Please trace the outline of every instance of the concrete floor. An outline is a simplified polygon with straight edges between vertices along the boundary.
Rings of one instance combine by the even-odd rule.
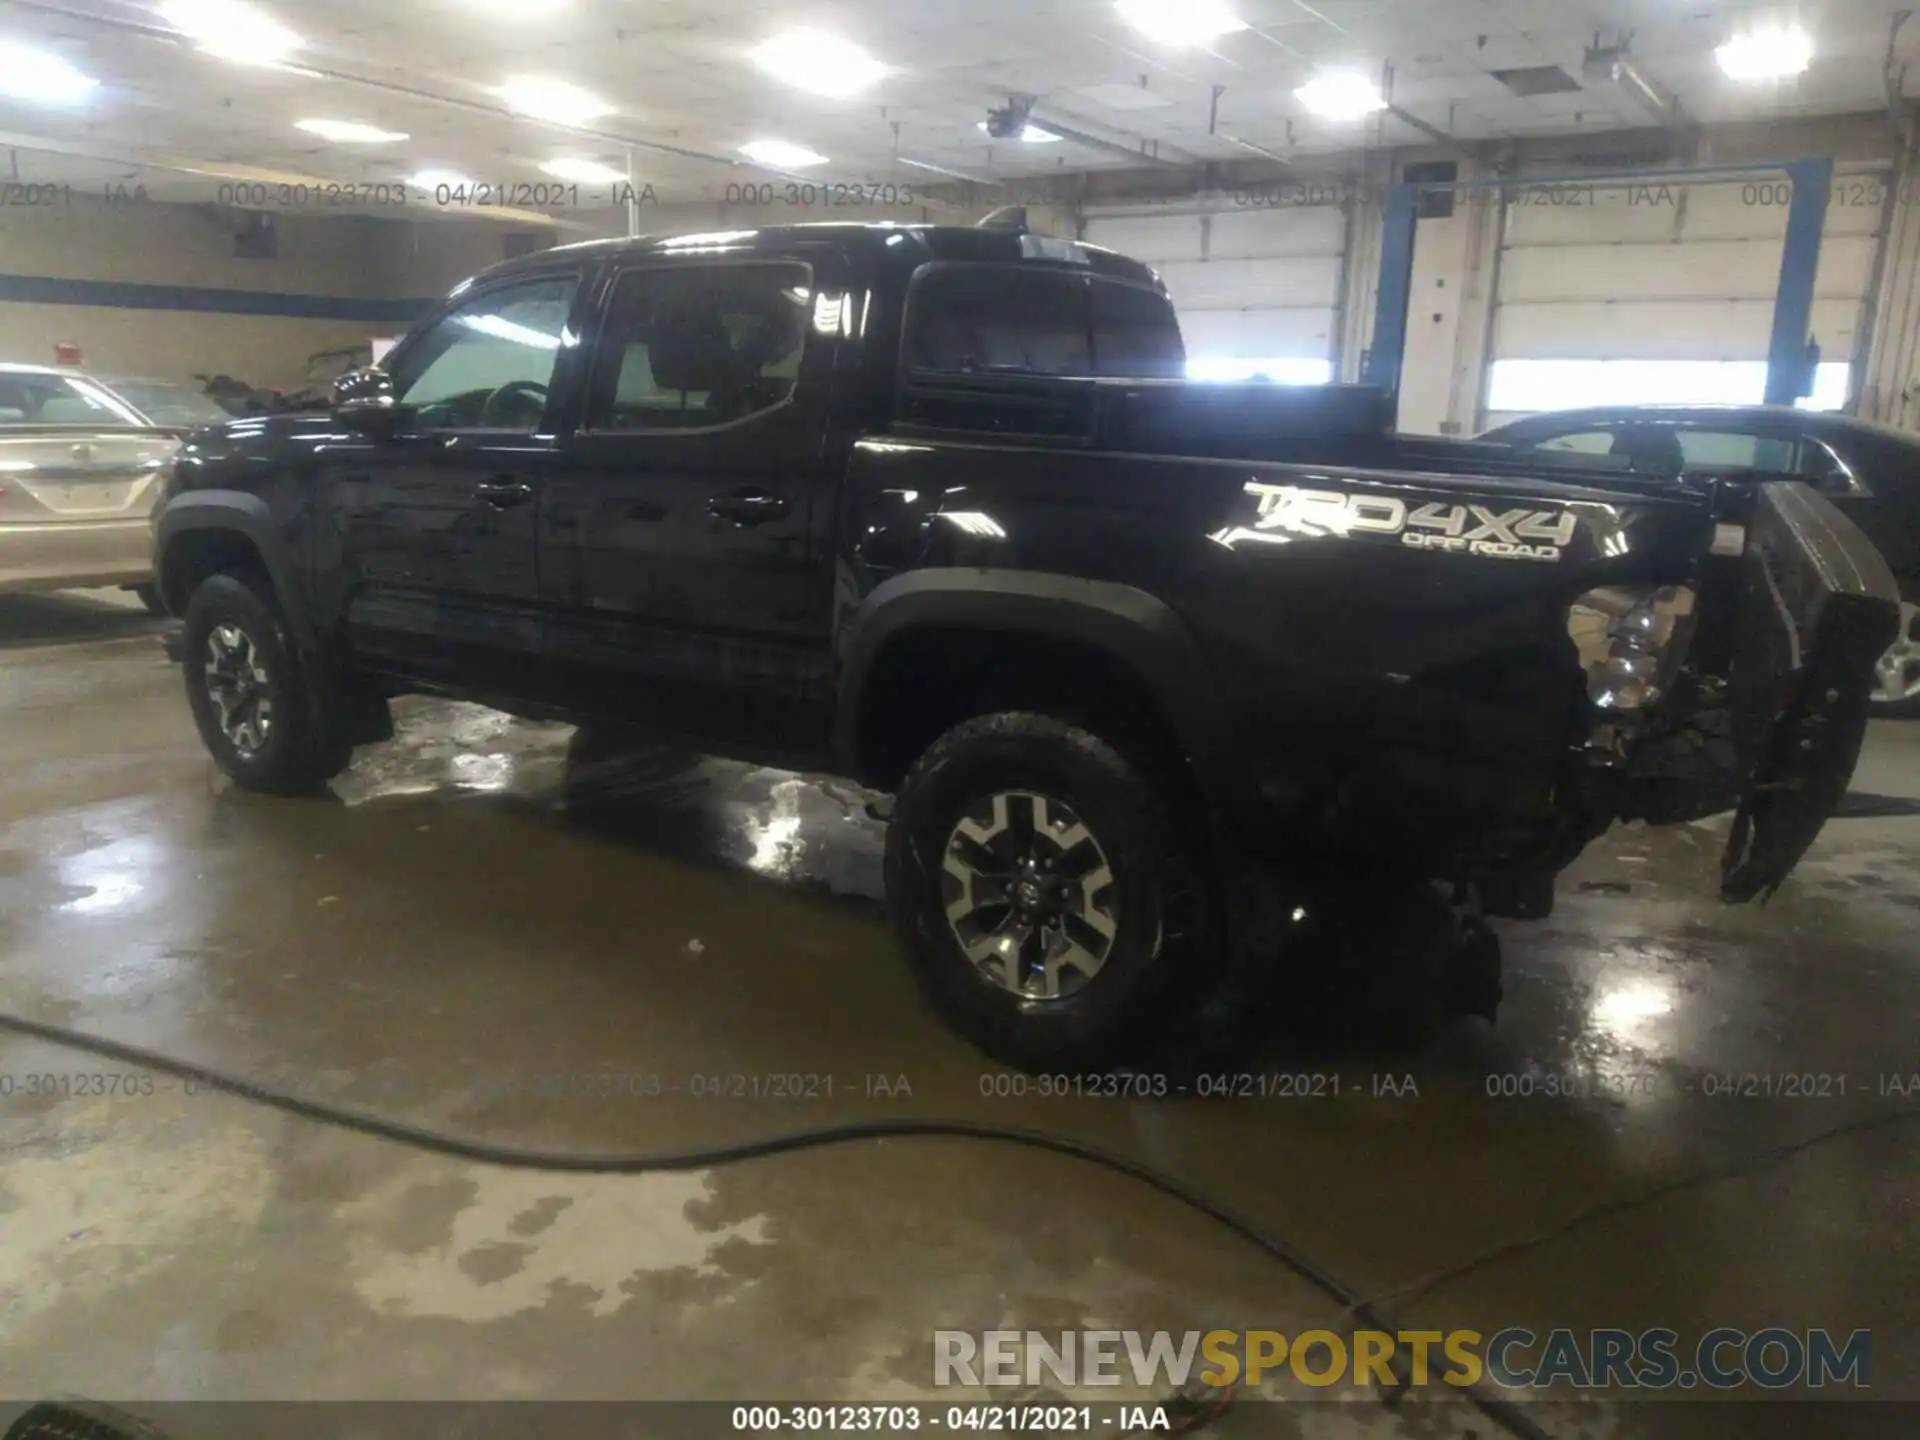
[[[0,1008],[124,1039],[300,1091],[488,1140],[579,1152],[658,1150],[883,1114],[971,1118],[1046,1129],[1119,1149],[1171,1170],[1282,1236],[1410,1328],[1872,1328],[1876,1400],[1920,1401],[1920,1126],[1892,1124],[1773,1154],[1856,1120],[1920,1107],[1877,1092],[1879,1076],[1920,1072],[1920,817],[1839,820],[1769,908],[1727,910],[1712,897],[1723,820],[1668,832],[1616,831],[1564,878],[1554,919],[1507,929],[1508,999],[1497,1028],[1462,1020],[1408,1050],[1274,1029],[1233,1067],[1337,1072],[1341,1099],[1213,1102],[990,1098],[998,1075],[923,1010],[878,911],[880,832],[850,788],[782,774],[653,754],[597,778],[625,798],[617,820],[589,823],[565,810],[567,731],[439,702],[403,701],[399,739],[360,755],[329,803],[264,800],[221,781],[201,751],[154,622],[98,595],[0,601]],[[116,1400],[907,1398],[929,1395],[935,1328],[1338,1328],[1338,1307],[1236,1239],[1132,1181],[1064,1158],[984,1143],[907,1139],[639,1179],[557,1179],[425,1157],[165,1081],[121,1098],[0,1096],[0,1401],[72,1393]],[[1895,1411],[1612,1401],[1529,1407],[1550,1433],[1587,1436],[1913,1433]],[[1461,1403],[1412,1399],[1396,1414],[1348,1391],[1341,1405],[1241,1406],[1214,1434],[1496,1435]],[[1855,790],[1920,800],[1920,725],[1874,731]],[[1712,1099],[1711,1076],[1746,1073],[1844,1073],[1845,1099]],[[832,1075],[831,1100],[696,1097],[698,1076]],[[0,1038],[0,1075],[85,1075],[125,1068]],[[652,1097],[518,1094],[554,1074],[659,1077]],[[1587,1076],[1593,1099],[1489,1098],[1489,1075]],[[1374,1074],[1413,1075],[1419,1096],[1372,1097]],[[1584,1220],[1594,1205],[1677,1185],[1661,1198]]]

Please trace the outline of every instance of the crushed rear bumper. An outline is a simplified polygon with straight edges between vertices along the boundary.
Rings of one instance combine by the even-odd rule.
[[[1745,779],[1731,837],[1722,864],[1722,898],[1737,903],[1771,895],[1804,856],[1847,791],[1864,735],[1876,663],[1895,638],[1900,613],[1898,588],[1886,561],[1852,522],[1803,483],[1777,482],[1758,486],[1742,561],[1735,648],[1727,680],[1738,771]]]

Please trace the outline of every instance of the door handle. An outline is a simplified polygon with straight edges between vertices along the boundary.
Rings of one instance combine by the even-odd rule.
[[[495,509],[507,509],[528,503],[534,496],[533,487],[526,482],[503,474],[478,483],[475,493],[477,497]]]
[[[791,508],[789,500],[755,487],[747,487],[727,494],[711,497],[707,507],[710,515],[740,525],[752,525],[787,516]]]

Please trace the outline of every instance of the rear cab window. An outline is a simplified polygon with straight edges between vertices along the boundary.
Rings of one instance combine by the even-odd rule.
[[[985,375],[1038,375],[1085,378],[1173,378],[1185,375],[1184,347],[1172,303],[1157,290],[1104,275],[1041,264],[941,261],[924,266],[911,284],[906,311],[903,358],[908,371]]]

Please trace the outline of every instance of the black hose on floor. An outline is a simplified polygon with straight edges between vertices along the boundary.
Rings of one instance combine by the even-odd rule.
[[[1365,1298],[1289,1245],[1169,1174],[1118,1153],[1048,1132],[963,1121],[913,1119],[865,1121],[800,1129],[704,1149],[647,1154],[582,1155],[554,1153],[468,1140],[351,1109],[305,1099],[146,1049],[0,1011],[0,1030],[168,1075],[315,1123],[368,1136],[423,1152],[495,1167],[559,1174],[614,1175],[683,1172],[810,1149],[892,1138],[958,1138],[1018,1145],[1091,1163],[1136,1180],[1201,1214],[1240,1237],[1343,1307],[1361,1328],[1393,1333]],[[1551,1438],[1513,1403],[1488,1395],[1478,1387],[1463,1387],[1460,1393],[1489,1419],[1522,1440],[1547,1440]],[[1406,1392],[1404,1388],[1387,1392],[1385,1402],[1393,1406]]]

